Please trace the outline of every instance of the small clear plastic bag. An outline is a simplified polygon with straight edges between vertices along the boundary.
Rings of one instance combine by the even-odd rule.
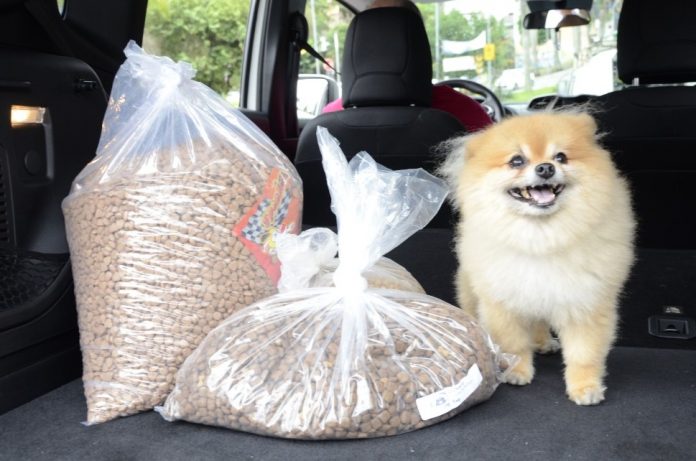
[[[274,436],[308,439],[362,438],[392,435],[434,424],[489,398],[497,387],[509,357],[501,356],[485,331],[464,311],[425,294],[397,290],[370,288],[362,274],[382,256],[426,224],[438,210],[447,192],[444,183],[421,170],[391,171],[379,166],[368,154],[360,153],[348,164],[336,140],[322,127],[317,132],[338,225],[339,264],[333,275],[333,286],[306,288],[312,278],[303,273],[302,257],[295,268],[284,264],[282,271],[297,274],[285,291],[257,303],[232,316],[210,333],[179,370],[176,387],[163,406],[156,409],[167,420],[181,419]]]

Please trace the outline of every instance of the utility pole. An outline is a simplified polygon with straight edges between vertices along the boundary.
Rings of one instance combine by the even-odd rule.
[[[524,73],[524,79],[525,89],[528,90],[531,88],[530,69],[531,65],[530,48],[529,44],[530,40],[529,31],[522,26],[520,30],[521,30],[521,40],[524,53],[524,59],[523,63]],[[520,21],[522,21],[526,14],[525,6],[526,2],[520,0]]]
[[[440,37],[440,3],[436,3],[435,6],[435,79],[439,81],[441,76],[440,74],[441,60]]]
[[[310,0],[310,9],[312,24],[312,41],[315,47],[319,46],[318,45],[317,28],[316,14],[315,9],[315,0]],[[315,60],[315,74],[321,74],[320,64],[319,60]]]
[[[493,85],[492,70],[492,60],[488,59],[487,62],[487,78],[488,86],[490,89]],[[490,22],[490,15],[487,15],[486,28],[486,44],[490,44],[493,43],[492,40]]]

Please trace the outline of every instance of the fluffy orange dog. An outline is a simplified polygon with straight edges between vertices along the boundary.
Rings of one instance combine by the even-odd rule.
[[[510,118],[484,131],[449,143],[450,154],[440,170],[453,183],[455,203],[463,216],[457,231],[457,250],[459,268],[456,279],[458,301],[463,308],[471,309],[505,352],[517,354],[521,359],[506,379],[511,384],[524,385],[530,383],[534,377],[533,351],[550,352],[558,349],[558,343],[551,335],[549,329],[557,333],[563,352],[567,395],[578,405],[594,405],[604,400],[605,361],[615,336],[617,321],[617,299],[632,265],[634,224],[628,187],[615,168],[608,153],[596,142],[596,123],[587,113],[562,113],[544,113]]]

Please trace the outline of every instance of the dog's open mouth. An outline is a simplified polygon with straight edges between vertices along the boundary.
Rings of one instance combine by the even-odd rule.
[[[514,188],[507,191],[509,195],[518,200],[540,208],[544,208],[552,206],[558,197],[563,192],[565,185],[563,184],[543,184],[539,185],[529,186],[522,188]]]

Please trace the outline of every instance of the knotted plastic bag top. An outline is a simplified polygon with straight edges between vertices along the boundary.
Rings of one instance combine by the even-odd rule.
[[[324,127],[318,127],[317,137],[323,158],[323,164],[332,201],[331,208],[336,216],[338,229],[338,247],[340,263],[334,277],[336,287],[349,293],[365,289],[366,284],[360,274],[380,258],[430,222],[441,206],[448,192],[445,182],[421,169],[392,171],[380,165],[366,152],[360,152],[348,162],[337,141]]]
[[[215,91],[194,79],[195,71],[188,62],[175,62],[169,58],[147,54],[135,42],[130,41],[124,51],[127,58],[116,75],[102,128],[102,132],[95,159],[81,172],[73,183],[72,194],[88,189],[109,187],[123,178],[189,172],[215,160],[210,153],[216,145],[234,146],[235,152],[246,156],[250,162],[257,163],[264,168],[278,168],[290,173],[294,181],[301,183],[299,176],[289,160],[259,128],[239,111],[233,108]],[[202,152],[206,156],[199,159]]]

